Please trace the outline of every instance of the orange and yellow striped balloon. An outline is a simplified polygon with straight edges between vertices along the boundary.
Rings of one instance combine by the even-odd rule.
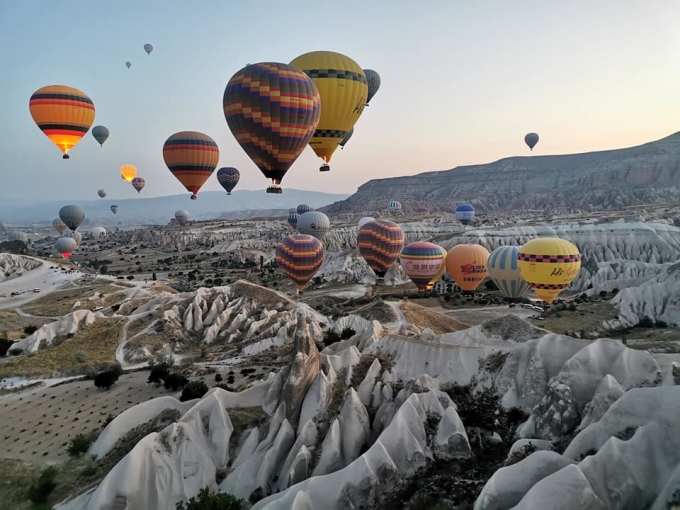
[[[30,115],[41,130],[61,151],[65,160],[69,158],[68,151],[74,147],[89,130],[95,119],[95,108],[93,102],[86,94],[79,90],[68,86],[60,85],[53,85],[39,88],[31,97],[29,103]]]
[[[302,234],[292,234],[284,238],[277,244],[275,259],[282,272],[291,279],[298,290],[302,290],[317,272],[322,264],[324,259],[324,249],[322,243],[316,238],[310,235]]]
[[[170,171],[192,194],[191,199],[195,200],[200,189],[214,171],[219,161],[219,149],[215,141],[209,136],[203,133],[192,131],[186,131],[173,134],[166,141],[163,148],[163,158]]]
[[[120,170],[121,176],[126,182],[131,182],[135,177],[137,173],[137,169],[134,165],[126,164],[121,166]]]

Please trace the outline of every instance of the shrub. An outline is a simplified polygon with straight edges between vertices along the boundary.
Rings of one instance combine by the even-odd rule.
[[[221,383],[215,385],[216,388],[220,388],[226,391],[232,392],[236,392],[236,390],[232,387],[227,384]]]
[[[345,327],[340,334],[340,339],[343,340],[348,339],[355,335],[356,331],[352,328],[348,327]]]
[[[36,332],[38,328],[38,327],[34,325],[29,325],[25,327],[24,326],[23,331],[24,333],[29,336]]]
[[[603,290],[599,292],[600,297],[606,297],[608,293],[607,292],[606,290]]]
[[[111,414],[109,414],[102,424],[102,429],[106,428],[114,419],[114,416]]]
[[[197,399],[203,397],[207,392],[209,388],[204,381],[200,380],[201,381],[192,381],[187,383],[184,387],[181,395],[179,399],[182,402]]]
[[[127,277],[128,280],[133,280],[134,278],[134,276],[132,275],[130,275],[128,276]]]
[[[14,342],[10,340],[4,338],[0,338],[0,356],[5,356],[7,353],[9,349]]]
[[[324,338],[324,344],[327,346],[339,342],[341,339],[340,335],[335,332],[336,331],[330,330],[325,333]]]
[[[665,321],[659,320],[657,320],[655,324],[656,327],[659,328],[667,328],[668,326],[668,325]]]
[[[651,317],[647,316],[644,316],[639,322],[636,326],[641,327],[650,328],[654,326],[654,321]]]
[[[170,373],[169,368],[165,365],[157,365],[152,368],[147,379],[147,383],[154,383],[159,385],[162,383],[164,383],[167,377]]]
[[[76,362],[79,363],[83,363],[86,361],[87,357],[85,353],[81,351],[77,351],[79,352],[76,352],[74,357]]]
[[[120,308],[120,304],[115,304],[111,306],[111,308],[113,312],[117,312],[119,309]]]
[[[571,302],[568,307],[569,311],[576,311],[577,309],[576,304],[572,302]]]
[[[87,436],[83,434],[79,434],[72,438],[67,449],[67,452],[70,457],[79,457],[88,451],[93,441],[92,438]]]
[[[222,375],[220,373],[216,373],[214,379],[216,383],[220,383],[223,379]]]
[[[174,372],[167,375],[164,381],[164,387],[169,390],[173,391],[177,391],[187,385],[188,381],[186,377],[178,373]]]
[[[98,373],[94,378],[94,385],[98,388],[104,389],[108,390],[118,379],[120,375],[112,371],[108,370]]]
[[[35,504],[41,504],[46,503],[50,495],[57,485],[55,480],[57,475],[59,472],[59,468],[55,466],[48,466],[42,470],[38,480],[30,486],[27,495],[28,499]]]
[[[245,502],[228,493],[213,493],[206,488],[202,488],[197,497],[193,497],[185,502],[178,502],[176,505],[176,510],[244,510],[245,506]]]

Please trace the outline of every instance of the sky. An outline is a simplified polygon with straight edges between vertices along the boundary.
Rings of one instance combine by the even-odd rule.
[[[328,174],[317,171],[321,162],[308,146],[283,180],[284,187],[349,194],[370,179],[414,174],[494,161],[507,156],[573,153],[625,147],[659,139],[680,130],[680,2],[676,0],[524,0],[515,3],[504,0],[426,0],[259,1],[187,0],[25,0],[0,2],[0,101],[2,116],[0,120],[0,198],[4,203],[96,198],[98,188],[107,189],[110,198],[130,198],[138,194],[118,176],[121,164],[134,164],[147,182],[142,197],[188,193],[166,168],[161,155],[164,141],[176,131],[195,130],[211,135],[220,147],[220,166],[235,166],[242,172],[238,189],[262,189],[264,207],[268,182],[236,142],[221,111],[223,90],[232,75],[249,63],[270,61],[287,63],[310,50],[338,51],[381,74],[382,86],[356,124],[354,136],[344,150],[336,150]],[[102,148],[88,133],[66,159],[37,127],[29,114],[28,101],[35,89],[52,84],[70,85],[87,93],[96,105],[96,123],[107,126],[112,134]],[[539,133],[541,140],[531,154],[522,138],[530,130]],[[221,190],[214,175],[202,190]],[[143,44],[153,43],[154,52],[147,57]]]

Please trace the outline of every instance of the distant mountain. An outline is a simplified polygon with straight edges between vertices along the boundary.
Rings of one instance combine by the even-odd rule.
[[[154,223],[166,223],[172,218],[177,209],[183,209],[189,212],[191,219],[208,219],[239,216],[230,214],[245,211],[253,211],[259,216],[267,216],[269,211],[276,215],[303,202],[317,209],[338,200],[346,199],[348,194],[331,194],[319,192],[298,190],[286,188],[282,194],[267,194],[262,190],[246,190],[234,191],[230,197],[224,191],[211,191],[201,192],[195,201],[190,200],[188,194],[149,198],[142,197],[122,200],[108,199],[91,201],[67,200],[26,205],[0,203],[0,221],[11,222],[32,222],[49,221],[58,216],[59,209],[66,204],[79,204],[86,210],[86,220],[103,220],[107,223],[125,222],[133,222],[137,224]],[[119,209],[115,217],[109,208],[113,204],[118,205]]]
[[[390,199],[399,200],[406,211],[426,207],[432,211],[451,211],[460,203],[470,202],[481,212],[538,210],[549,212],[563,212],[601,210],[648,203],[663,203],[680,199],[680,132],[661,140],[630,148],[578,154],[543,156],[511,157],[488,164],[458,167],[450,170],[424,173],[412,176],[372,180],[359,187],[358,191],[347,199],[333,204],[322,210],[333,213],[354,213],[384,209]]]

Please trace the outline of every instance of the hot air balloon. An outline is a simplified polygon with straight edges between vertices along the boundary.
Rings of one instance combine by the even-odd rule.
[[[65,230],[67,229],[67,225],[59,218],[55,218],[52,223],[53,227],[56,229],[60,236],[61,235],[62,235]]]
[[[56,240],[55,245],[56,250],[66,259],[70,257],[73,252],[77,249],[77,245],[76,240],[70,237],[61,237]]]
[[[352,129],[346,133],[339,145],[340,145],[341,149],[344,149],[344,147],[348,141],[349,141],[352,136],[354,132],[354,127],[352,127]]]
[[[131,62],[127,61],[125,64],[128,69],[131,68],[131,64],[132,66]]]
[[[464,291],[474,291],[486,277],[488,274],[488,268],[487,264],[489,253],[484,247],[476,244],[460,244],[453,247],[449,250],[445,261],[447,270],[458,286]]]
[[[121,166],[120,171],[121,176],[125,181],[130,182],[133,180],[137,173],[137,169],[134,165],[126,164]]]
[[[75,230],[69,230],[64,233],[62,237],[75,239],[76,243],[76,247],[79,247],[81,244],[83,239],[82,235],[79,231]]]
[[[328,216],[319,211],[309,211],[299,216],[297,223],[297,228],[300,233],[303,234],[311,235],[322,241],[323,241],[330,229],[330,222]]]
[[[222,167],[217,172],[217,178],[220,185],[224,188],[228,195],[231,195],[231,191],[232,191],[239,181],[240,177],[240,172],[236,168],[230,167]]]
[[[110,133],[108,129],[104,126],[99,125],[92,128],[92,134],[101,147],[108,138]]]
[[[358,247],[361,254],[371,268],[379,278],[383,278],[385,274],[397,260],[403,248],[405,237],[403,231],[399,225],[391,221],[387,220],[378,219],[367,223],[360,228],[357,237]]]
[[[446,253],[440,246],[432,243],[419,241],[411,243],[403,248],[400,257],[400,262],[403,269],[406,274],[413,282],[420,291],[431,290],[435,283],[444,273],[446,269],[445,263]]]
[[[364,225],[369,222],[375,220],[375,218],[371,217],[362,217],[358,222],[358,228],[360,229]]]
[[[167,139],[163,147],[163,158],[170,171],[191,194],[191,199],[196,200],[199,190],[215,170],[219,160],[219,148],[213,139],[206,134],[194,131],[182,131],[174,134]]]
[[[539,139],[539,135],[533,132],[531,133],[526,134],[524,139],[526,144],[529,146],[530,150],[533,150],[534,146],[538,143]]]
[[[9,240],[12,241],[19,241],[24,243],[24,244],[28,243],[29,239],[28,235],[23,232],[19,231],[11,231],[9,234]]]
[[[111,205],[110,208],[114,215],[116,214],[119,208],[117,205]]]
[[[96,240],[103,240],[106,235],[106,231],[103,227],[98,226],[94,227],[90,230],[90,238]]]
[[[508,298],[513,300],[522,296],[529,289],[529,285],[522,277],[519,269],[518,260],[519,246],[501,246],[492,251],[487,261],[489,275],[502,293]]]
[[[103,199],[107,196],[107,192],[103,189],[99,189],[97,192],[98,196]]]
[[[463,225],[467,225],[473,219],[475,214],[475,210],[473,206],[469,204],[461,204],[456,208],[455,213],[457,218]]]
[[[550,304],[577,276],[581,266],[581,255],[577,247],[568,241],[557,238],[538,238],[528,242],[521,247],[518,254],[518,265],[522,276],[540,298]]]
[[[296,207],[296,212],[300,215],[310,211],[314,211],[314,208],[306,204],[301,204]]]
[[[175,218],[181,225],[185,224],[189,217],[189,215],[187,211],[183,210],[177,210],[175,213]]]
[[[75,147],[92,125],[95,117],[95,108],[93,102],[86,94],[79,90],[68,86],[58,85],[53,85],[38,89],[30,98],[29,107],[32,118],[45,135],[63,152],[63,159],[69,159],[68,151]]]
[[[131,182],[132,185],[137,192],[140,193],[142,189],[143,189],[145,185],[145,181],[143,178],[139,177],[135,177]]]
[[[330,171],[329,163],[334,152],[345,136],[352,128],[363,112],[368,95],[368,88],[364,72],[354,60],[342,54],[328,51],[316,51],[301,55],[292,61],[290,65],[305,72],[314,82],[319,91],[322,104],[321,117],[315,132],[309,143],[314,151],[324,162],[319,171]]]
[[[282,273],[290,278],[299,292],[303,289],[312,277],[316,274],[324,260],[324,249],[322,243],[316,238],[310,235],[296,233],[285,237],[277,244],[275,259]]]
[[[83,209],[79,206],[75,205],[66,205],[61,208],[59,212],[59,216],[65,225],[72,230],[76,230],[85,218],[85,213]]]
[[[376,71],[369,69],[364,69],[363,71],[367,79],[368,93],[366,101],[366,106],[368,106],[371,100],[375,95],[379,89],[381,84],[381,80],[379,75]]]
[[[147,43],[148,44],[144,44],[144,49],[148,56],[149,55],[150,55],[153,50],[153,46],[151,44]]]
[[[321,99],[318,91],[312,80],[302,72],[288,65],[280,63],[261,63],[247,66],[236,73],[228,82],[223,97],[223,108],[226,121],[234,137],[265,177],[272,180],[273,185],[267,189],[267,193],[281,193],[280,184],[284,176],[310,141],[318,125],[321,112]]]
[[[300,216],[294,209],[293,212],[289,212],[289,215],[287,221],[290,226],[294,229],[297,229],[297,224],[300,217]]]
[[[402,208],[401,203],[395,200],[390,200],[388,203],[387,207],[389,211],[395,212],[397,211],[401,211]]]

